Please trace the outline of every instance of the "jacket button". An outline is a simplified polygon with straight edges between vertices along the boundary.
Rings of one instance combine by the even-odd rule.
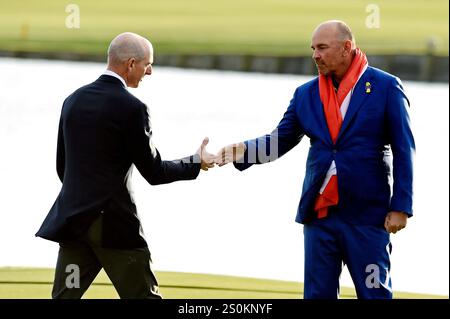
[[[333,149],[332,151],[335,155],[338,151],[336,149]]]
[[[100,213],[103,214],[104,214],[104,210],[101,210]]]

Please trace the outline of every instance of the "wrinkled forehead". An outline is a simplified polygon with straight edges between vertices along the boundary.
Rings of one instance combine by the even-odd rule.
[[[149,47],[149,61],[152,65],[153,64],[154,56],[154,52],[153,47],[150,42],[148,42],[149,44],[148,49]]]
[[[144,38],[142,41],[142,46],[144,50],[146,56],[150,61],[151,64],[153,61],[153,47],[151,43],[151,42]]]

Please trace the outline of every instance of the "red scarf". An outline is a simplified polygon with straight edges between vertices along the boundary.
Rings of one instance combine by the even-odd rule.
[[[355,85],[362,71],[368,62],[364,53],[357,47],[354,57],[350,66],[339,85],[338,91],[336,93],[331,76],[319,75],[319,86],[320,98],[323,105],[327,124],[333,143],[335,145],[343,121],[342,116],[340,111],[340,107],[345,98]],[[333,175],[324,190],[322,194],[319,194],[316,200],[314,209],[317,213],[318,218],[323,218],[327,216],[329,206],[337,205],[339,199],[338,192],[337,175]]]

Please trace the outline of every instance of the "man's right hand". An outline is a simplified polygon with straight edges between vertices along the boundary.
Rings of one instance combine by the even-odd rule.
[[[235,162],[242,158],[243,157],[246,150],[246,145],[242,142],[239,143],[231,144],[220,149],[216,156],[216,162],[219,166],[220,167],[225,165],[231,162]]]
[[[209,142],[209,138],[205,137],[200,147],[197,151],[197,153],[200,157],[201,161],[201,169],[205,171],[206,171],[210,168],[214,167],[216,162],[216,156],[207,152],[206,150],[206,146]]]

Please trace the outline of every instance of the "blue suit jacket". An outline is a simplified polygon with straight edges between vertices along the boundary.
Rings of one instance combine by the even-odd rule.
[[[288,108],[278,126],[272,133],[246,142],[247,148],[245,155],[239,162],[234,164],[237,169],[244,170],[254,164],[260,164],[272,161],[282,156],[298,144],[304,135],[310,138],[310,146],[300,202],[298,208],[296,221],[302,223],[310,221],[316,215],[313,209],[315,200],[332,161],[336,163],[338,178],[339,201],[338,208],[342,217],[355,224],[383,225],[386,214],[390,211],[402,211],[412,217],[413,173],[413,157],[415,150],[414,140],[410,127],[408,112],[409,103],[399,79],[376,68],[368,67],[356,85],[336,143],[332,143],[319,94],[318,77],[297,88]],[[370,87],[369,93],[366,86]]]

